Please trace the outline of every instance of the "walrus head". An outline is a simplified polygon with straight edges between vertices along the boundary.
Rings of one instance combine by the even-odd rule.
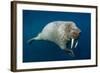
[[[66,31],[70,32],[69,33],[69,36],[71,40],[71,48],[73,48],[74,42],[77,38],[78,39],[81,31],[75,24],[76,23],[69,23],[66,29]],[[78,41],[74,44],[77,45],[78,43]]]

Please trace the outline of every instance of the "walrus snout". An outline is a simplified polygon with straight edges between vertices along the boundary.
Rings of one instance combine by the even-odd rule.
[[[80,33],[74,32],[72,32],[72,38],[77,39],[79,37]]]
[[[71,32],[71,38],[76,39],[80,36],[80,31],[81,33],[80,29],[76,28],[78,29],[73,29]]]

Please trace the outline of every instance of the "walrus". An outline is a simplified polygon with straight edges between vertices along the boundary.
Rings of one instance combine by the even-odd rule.
[[[81,30],[76,26],[75,22],[71,21],[55,21],[48,23],[43,29],[40,33],[39,32],[37,36],[32,38],[28,40],[28,43],[31,43],[35,40],[47,40],[53,42],[58,45],[61,49],[66,51],[69,52],[73,57],[74,55],[72,48],[76,48],[78,44],[78,40],[77,41],[75,45],[74,44],[75,39],[78,39],[78,38],[80,34]],[[69,49],[66,44],[69,42],[70,40],[71,42],[71,46]]]

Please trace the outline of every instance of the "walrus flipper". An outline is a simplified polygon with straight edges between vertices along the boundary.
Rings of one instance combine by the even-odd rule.
[[[69,48],[65,49],[63,49],[67,52],[68,52],[69,55],[73,57],[75,56],[75,55],[72,49],[67,49]]]
[[[40,36],[35,36],[37,37],[34,37],[28,40],[29,45],[30,44],[35,40],[40,40]]]

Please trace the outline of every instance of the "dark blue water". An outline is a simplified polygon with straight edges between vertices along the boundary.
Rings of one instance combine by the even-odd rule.
[[[41,11],[27,10],[23,10],[23,62],[31,62],[48,61],[53,61],[70,60],[75,60],[90,59],[91,57],[91,31],[90,33],[91,27],[91,14],[89,13],[83,13],[67,12],[61,12],[45,11]],[[81,29],[82,32],[81,32],[79,40],[79,44],[78,44],[77,48],[73,49],[74,53],[75,53],[75,57],[73,57],[68,54],[63,50],[62,50],[55,44],[51,42],[47,41],[35,41],[30,44],[26,42],[33,37],[37,36],[37,35],[43,28],[45,26],[50,22],[55,21],[60,21],[58,20],[63,21],[71,21],[75,22],[77,26]]]

